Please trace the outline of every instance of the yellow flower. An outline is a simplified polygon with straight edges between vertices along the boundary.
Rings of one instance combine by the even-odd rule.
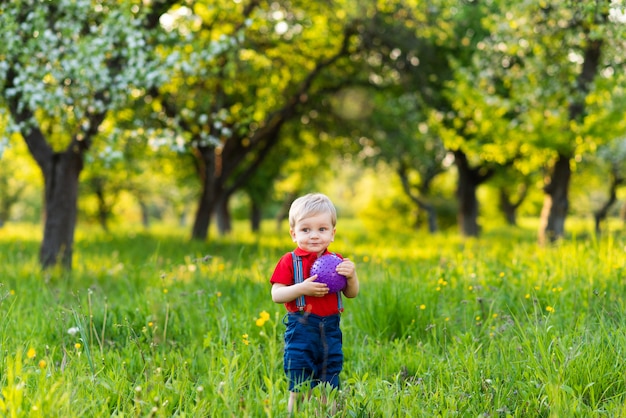
[[[527,299],[531,298],[530,297],[530,294],[526,294],[525,297]]]
[[[424,310],[426,309],[426,305],[424,304],[422,304],[419,306],[420,310]]]
[[[30,359],[34,358],[36,355],[36,350],[34,348],[30,348],[27,352],[27,357]]]
[[[163,291],[164,294],[167,294],[168,293],[168,289],[164,288]]]
[[[247,346],[248,344],[249,346],[248,334],[243,334],[242,336],[243,344]]]
[[[549,306],[547,306],[546,309],[546,311],[550,313],[554,313],[555,311],[555,309],[553,307]]]
[[[74,345],[77,350],[78,350],[83,346],[79,343],[75,343],[75,345]]]
[[[154,324],[151,320],[149,323],[148,321],[148,325],[149,327],[153,327]]]
[[[39,368],[44,369],[47,365],[46,361],[42,359],[43,360],[40,360],[38,364]]]
[[[368,256],[364,256],[363,258],[363,262],[368,262],[370,258]]]
[[[216,295],[218,298],[222,296],[222,292],[218,291],[216,294]]]
[[[258,319],[256,319],[256,325],[260,327],[264,325],[264,323],[268,321],[270,317],[269,313],[265,311],[262,311]]]
[[[476,316],[475,320],[478,321],[482,320],[481,319],[481,317],[480,316]]]

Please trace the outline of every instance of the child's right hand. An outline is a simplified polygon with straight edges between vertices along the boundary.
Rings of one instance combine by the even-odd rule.
[[[318,275],[313,275],[303,281],[300,285],[301,286],[303,295],[308,296],[318,297],[322,297],[328,294],[329,290],[328,286],[324,283],[316,282]]]

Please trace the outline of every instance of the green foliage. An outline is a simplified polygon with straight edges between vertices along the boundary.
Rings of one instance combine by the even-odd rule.
[[[622,360],[626,338],[618,330],[624,326],[624,236],[612,234],[601,241],[572,240],[550,248],[537,248],[532,231],[519,229],[490,230],[482,240],[461,240],[454,235],[427,236],[397,232],[383,234],[362,228],[345,218],[333,247],[357,262],[361,284],[359,298],[347,300],[343,319],[345,362],[342,391],[327,394],[338,406],[337,416],[620,416],[626,399],[626,369]],[[293,246],[286,233],[272,233],[273,225],[264,225],[263,241],[237,228],[234,236],[209,243],[188,243],[185,231],[162,229],[149,234],[128,229],[108,235],[92,229],[79,229],[76,248],[79,260],[73,273],[41,273],[36,259],[37,235],[30,227],[9,225],[0,237],[0,336],[2,372],[0,379],[0,413],[4,416],[280,416],[286,414],[287,384],[282,371],[282,306],[271,303],[268,279],[278,257]],[[327,408],[315,400],[301,405],[301,416],[314,416]]]
[[[13,145],[2,152],[0,144],[0,226],[5,222],[13,221],[30,222],[35,222],[40,219],[42,179],[41,172],[28,152],[24,143],[16,141],[13,137]]]

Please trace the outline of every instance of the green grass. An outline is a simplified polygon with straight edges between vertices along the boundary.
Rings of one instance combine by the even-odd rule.
[[[454,234],[427,235],[399,233],[387,236],[369,235],[355,223],[344,222],[332,249],[356,261],[362,286],[359,298],[347,300],[343,321],[345,361],[342,392],[328,394],[340,406],[335,416],[348,417],[488,417],[626,417],[625,306],[626,239],[615,232],[598,241],[582,234],[547,249],[536,245],[534,231],[512,228],[489,231],[480,239],[462,240]],[[268,281],[277,259],[293,245],[286,231],[274,231],[269,223],[260,235],[249,234],[241,225],[231,237],[217,238],[214,233],[206,243],[188,241],[188,231],[162,227],[148,231],[124,229],[108,234],[86,227],[78,227],[72,274],[57,271],[42,273],[37,262],[40,234],[38,226],[8,225],[0,231],[0,417],[72,417],[87,416],[144,417],[286,417],[287,383],[282,368],[283,306],[272,303]],[[302,406],[300,416],[317,416],[325,407],[313,400]],[[269,313],[269,321],[256,323],[263,311]]]

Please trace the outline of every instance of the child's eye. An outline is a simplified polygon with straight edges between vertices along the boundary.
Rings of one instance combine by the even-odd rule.
[[[308,228],[302,228],[302,232],[305,232],[306,233],[310,231],[310,229]]]

